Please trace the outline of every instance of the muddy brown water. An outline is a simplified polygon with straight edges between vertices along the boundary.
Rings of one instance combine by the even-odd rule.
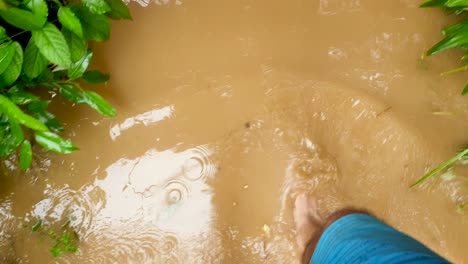
[[[399,229],[415,237],[450,260],[459,263],[468,263],[468,218],[456,208],[468,202],[468,185],[464,168],[456,169],[454,178],[446,177],[413,189],[407,188],[429,168],[447,159],[466,143],[468,127],[467,99],[459,95],[466,79],[465,73],[442,79],[438,73],[455,66],[460,54],[450,53],[420,61],[421,53],[441,38],[438,29],[452,22],[440,10],[418,10],[416,0],[381,1],[369,0],[318,0],[162,1],[150,2],[131,3],[134,22],[114,22],[111,42],[96,46],[95,66],[109,71],[113,77],[107,84],[95,88],[118,108],[118,118],[104,118],[85,107],[55,105],[63,110],[54,112],[66,123],[67,134],[82,150],[66,157],[37,152],[32,170],[25,174],[19,173],[12,162],[6,161],[11,173],[1,176],[0,197],[0,247],[2,263],[295,263],[299,257],[294,241],[292,206],[296,194],[304,191],[319,197],[320,212],[325,213],[347,206],[364,207]],[[80,237],[79,252],[53,259],[49,251],[52,242],[37,233],[31,233],[30,228],[39,219],[52,230],[67,221]]]

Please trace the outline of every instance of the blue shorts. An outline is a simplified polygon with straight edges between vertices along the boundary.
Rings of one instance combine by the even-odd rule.
[[[398,263],[427,263],[429,264],[450,263],[414,239],[396,230],[373,217],[365,214],[350,214],[339,219],[327,228],[320,239],[310,262],[312,264],[323,264],[344,263],[348,264],[361,263],[376,264],[387,263],[391,264]]]

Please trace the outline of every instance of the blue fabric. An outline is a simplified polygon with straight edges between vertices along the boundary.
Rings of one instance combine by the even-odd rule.
[[[450,263],[414,239],[396,230],[373,217],[365,214],[351,214],[339,219],[327,228],[320,239],[310,262],[312,264],[326,264],[343,263],[347,264],[362,263],[373,264],[426,263],[431,264]]]

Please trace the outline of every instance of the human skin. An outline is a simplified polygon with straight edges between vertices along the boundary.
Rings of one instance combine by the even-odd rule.
[[[323,233],[329,226],[342,217],[352,214],[363,214],[372,215],[368,211],[363,209],[349,208],[342,209],[331,214],[324,218],[321,217],[318,211],[316,200],[312,197],[308,197],[303,193],[296,198],[294,217],[296,222],[297,238],[297,242],[300,249],[303,250],[301,261],[304,264],[309,264],[316,247]]]
[[[365,210],[352,208],[346,208],[333,213],[327,217],[325,221],[321,224],[316,221],[309,221],[309,225],[314,225],[314,230],[309,240],[304,247],[304,249],[301,260],[301,263],[305,264],[309,264],[311,260],[313,254],[320,239],[320,238],[325,230],[336,221],[341,218],[348,215],[353,214],[365,214],[372,215]]]

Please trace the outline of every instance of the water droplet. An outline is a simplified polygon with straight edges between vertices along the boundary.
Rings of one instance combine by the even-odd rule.
[[[191,154],[191,158],[190,158],[184,163],[183,172],[184,177],[192,181],[203,180],[209,177],[213,176],[216,171],[216,167],[211,161],[209,157],[213,151],[206,146],[199,146],[190,150]]]
[[[176,189],[172,189],[174,190],[171,190],[167,193],[166,200],[168,204],[175,204],[179,202],[182,198],[182,194],[180,190]]]
[[[163,189],[164,190],[166,191],[166,195],[165,199],[167,204],[171,205],[182,202],[182,201],[186,200],[190,193],[190,190],[186,184],[182,181],[177,180],[173,180],[168,182]]]

